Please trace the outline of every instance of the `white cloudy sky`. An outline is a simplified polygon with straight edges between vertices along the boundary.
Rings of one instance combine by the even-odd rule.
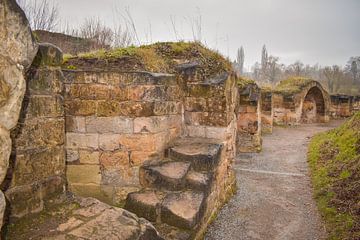
[[[208,46],[217,49],[225,55],[234,58],[236,53],[236,49],[243,45],[245,50],[246,66],[252,65],[255,61],[259,61],[262,45],[266,44],[269,53],[280,57],[281,62],[290,63],[299,60],[311,64],[319,63],[323,65],[330,65],[335,64],[344,65],[350,56],[360,56],[360,0],[207,0],[56,0],[51,0],[59,5],[61,18],[73,25],[78,25],[86,17],[97,16],[109,25],[114,23],[115,8],[121,11],[128,7],[135,22],[139,35],[144,42],[150,39],[150,31],[152,35],[152,41],[171,41],[176,40],[170,18],[174,19],[180,38],[192,39],[191,19],[198,18],[201,14],[202,22],[202,35]],[[151,31],[148,29],[151,24]]]

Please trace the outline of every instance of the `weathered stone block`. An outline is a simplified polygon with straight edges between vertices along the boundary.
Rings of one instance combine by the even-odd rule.
[[[28,109],[27,114],[32,117],[60,117],[64,115],[63,101],[62,97],[58,95],[59,96],[34,96],[30,97],[29,105]]]
[[[62,94],[64,77],[61,71],[62,70],[54,69],[51,70],[47,69],[36,69],[29,78],[28,81],[29,88],[30,90],[30,94]]]
[[[22,128],[21,133],[13,140],[16,145],[18,151],[31,148],[36,148],[48,146],[52,146],[61,145],[64,143],[65,132],[64,119],[46,119],[48,118],[39,120],[26,121]]]
[[[140,132],[147,133],[147,132],[154,133],[164,131],[168,128],[169,122],[169,117],[165,116],[152,116],[150,117],[145,117],[135,118],[134,121],[134,133],[142,133]]]
[[[67,150],[66,151],[66,162],[71,164],[72,163],[79,161],[80,156],[79,155],[79,151],[77,150],[73,150],[69,149]]]
[[[79,158],[80,164],[100,164],[99,158],[100,154],[98,151],[94,151],[80,150],[79,153]]]
[[[132,166],[141,166],[144,162],[149,160],[158,159],[162,157],[162,154],[157,152],[138,151],[131,151],[130,154],[130,162]]]
[[[85,117],[73,116],[66,116],[65,121],[65,126],[66,132],[70,132],[85,133],[86,131],[85,121]]]
[[[98,149],[98,141],[99,137],[98,134],[91,134],[73,133],[66,133],[66,139],[67,139],[66,143],[66,147],[70,149],[74,149],[78,148],[83,149]]]
[[[122,102],[120,103],[120,107],[121,115],[125,116],[134,117],[146,117],[154,115],[154,107],[155,103],[153,102],[133,102],[129,101],[127,102]]]
[[[160,132],[162,133],[150,134],[145,134],[121,135],[120,139],[119,140],[120,144],[124,146],[127,150],[131,151],[135,151],[156,152],[161,151],[165,148],[166,133]]]
[[[73,183],[80,184],[96,184],[100,185],[101,181],[101,176],[100,165],[67,165],[66,169],[67,173],[67,179],[70,184],[75,184]]]
[[[121,148],[120,142],[121,135],[117,134],[102,134],[100,135],[99,136],[99,148],[102,150],[107,151],[111,151],[116,150]]]
[[[13,171],[13,178],[11,183],[14,187],[29,184],[46,179],[51,176],[60,175],[65,175],[65,160],[64,151],[62,147],[54,147],[56,148],[51,148],[40,151],[39,150],[32,152],[24,154],[17,154]]]
[[[113,152],[102,152],[99,159],[103,170],[118,170],[120,169],[129,167],[130,162],[129,155],[127,151],[117,151]]]
[[[65,111],[66,115],[80,116],[84,116],[95,115],[96,113],[97,105],[97,101],[89,100],[66,100],[65,103]]]
[[[126,117],[126,114],[123,114],[124,110],[118,101],[99,101],[98,104],[97,112],[97,116],[101,117],[105,117],[116,116],[125,115]]]
[[[56,46],[49,43],[43,43],[39,44],[38,52],[32,64],[37,67],[42,66],[59,66],[62,64],[63,60],[63,55],[61,50],[57,47]]]
[[[132,133],[133,131],[133,120],[129,118],[123,117],[87,117],[86,120],[86,132],[91,133]]]
[[[180,114],[182,109],[182,105],[180,102],[170,101],[162,101],[160,102],[155,102],[154,107],[154,114],[157,115],[169,115]]]

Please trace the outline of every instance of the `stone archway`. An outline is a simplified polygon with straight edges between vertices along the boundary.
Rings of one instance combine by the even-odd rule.
[[[305,96],[303,103],[302,109],[301,120],[302,123],[309,123],[322,122],[325,117],[326,111],[325,100],[322,91],[316,86],[315,86],[311,88],[310,89]]]

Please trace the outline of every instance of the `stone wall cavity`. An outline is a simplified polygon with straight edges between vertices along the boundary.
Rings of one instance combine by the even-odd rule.
[[[167,74],[158,74],[146,72],[114,72],[68,71],[64,70],[66,77],[66,91],[65,95],[66,107],[66,140],[67,162],[67,177],[71,191],[83,196],[94,196],[102,200],[113,204],[117,204],[125,199],[128,193],[136,190],[139,186],[139,168],[145,161],[157,158],[163,158],[164,150],[169,142],[181,135],[182,127],[182,90],[177,83],[175,76]]]
[[[22,101],[25,91],[25,86],[24,71],[31,63],[37,51],[37,46],[34,42],[28,22],[23,12],[16,3],[16,1],[8,0],[2,0],[0,3],[0,87],[0,182],[4,182],[9,162],[9,157],[11,153],[11,145],[10,130],[16,126],[19,117]],[[3,217],[5,209],[5,197],[0,190],[0,225],[3,225]]]
[[[236,148],[238,153],[245,152],[259,152],[261,148],[261,93],[259,87],[255,84],[249,84],[247,85],[238,87],[239,96],[237,104],[236,112],[237,116],[237,127]]]
[[[58,196],[65,192],[66,179],[65,178],[65,154],[64,150],[65,134],[65,126],[63,94],[63,75],[59,66],[62,62],[62,54],[60,50],[54,46],[48,44],[40,45],[36,57],[26,76],[26,83],[27,87],[21,110],[19,121],[16,127],[11,133],[12,141],[12,151],[8,173],[2,187],[10,204],[9,207],[11,217],[21,217],[25,215],[43,210],[45,201]]]
[[[354,98],[353,96],[343,95],[331,95],[330,97],[331,101],[330,110],[330,116],[333,118],[339,118],[350,117],[353,113]]]

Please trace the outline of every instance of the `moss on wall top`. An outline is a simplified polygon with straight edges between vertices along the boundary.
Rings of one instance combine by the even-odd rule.
[[[285,80],[283,80],[275,87],[274,92],[279,94],[286,95],[292,95],[301,92],[302,89],[310,83],[315,81],[309,78],[297,77],[292,77]]]
[[[240,76],[242,77],[238,77],[236,83],[237,84],[239,88],[241,88],[245,87],[249,85],[257,85],[255,81],[252,79],[246,77]]]
[[[147,45],[137,47],[133,46],[125,48],[121,48],[110,50],[101,50],[93,52],[79,54],[78,56],[71,56],[67,55],[64,59],[63,67],[69,69],[94,70],[101,69],[125,71],[146,71],[172,73],[176,72],[175,66],[179,64],[195,62],[204,70],[202,71],[205,76],[211,76],[219,73],[220,72],[229,72],[232,70],[231,63],[220,54],[203,46],[202,44],[195,42],[164,42]]]
[[[327,230],[329,233],[329,239],[337,239],[341,240],[352,239],[360,239],[360,148],[360,111],[348,121],[336,129],[316,135],[312,140],[309,147],[308,160],[310,165],[315,197],[317,201],[319,209],[325,221]]]

